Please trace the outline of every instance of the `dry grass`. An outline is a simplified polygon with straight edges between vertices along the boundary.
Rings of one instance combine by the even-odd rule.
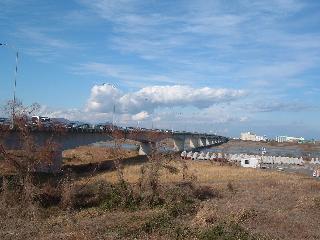
[[[206,161],[201,162],[199,161],[187,161],[188,171],[197,177],[198,182],[205,183],[225,183],[231,181],[267,181],[271,179],[278,181],[287,181],[293,179],[304,178],[303,176],[286,174],[275,172],[251,169],[242,168],[234,166],[221,166],[217,164]],[[127,166],[123,169],[125,178],[128,182],[132,183],[136,183],[139,179],[139,175],[142,164]],[[174,174],[174,175],[167,171],[163,169],[161,172],[161,178],[162,182],[176,182],[181,181],[182,177],[182,173]],[[113,182],[117,182],[117,174],[114,170],[110,172],[107,172],[94,177],[91,181],[103,180],[107,180]],[[174,166],[180,166],[180,163],[175,163]]]
[[[196,215],[186,223],[189,226],[207,228],[222,221],[223,222],[239,224],[252,233],[259,234],[272,239],[320,239],[320,230],[319,228],[320,220],[318,216],[320,212],[320,182],[313,179],[300,175],[242,168],[231,166],[221,166],[213,164],[209,162],[193,162],[189,161],[188,166],[189,170],[196,176],[199,183],[204,185],[208,185],[218,190],[221,194],[222,198],[214,199],[202,203],[200,208]],[[139,178],[140,165],[136,166],[128,166],[123,169],[125,179],[132,183],[136,183]],[[181,181],[182,174],[173,175],[166,171],[162,170],[161,175],[161,183],[172,183]],[[117,177],[115,172],[109,172],[96,176],[91,179],[92,182],[106,180],[116,182]]]
[[[0,162],[0,175],[10,175],[14,173],[15,171],[12,167],[7,164],[3,162]]]
[[[187,167],[190,175],[195,175],[197,184],[216,190],[218,195],[203,201],[198,201],[191,206],[175,202],[164,208],[139,208],[132,210],[118,208],[114,209],[107,209],[99,207],[85,208],[79,210],[65,211],[57,207],[39,210],[41,218],[35,218],[17,217],[12,209],[4,215],[4,210],[0,206],[0,239],[7,239],[320,239],[319,219],[320,209],[320,182],[313,179],[300,175],[242,168],[233,166],[223,166],[205,161],[187,161]],[[119,181],[119,172],[112,171],[85,178],[72,182],[77,185],[90,185],[95,186],[104,181],[116,183]],[[182,183],[182,173],[172,174],[168,170],[160,169],[160,184],[167,187],[174,186]],[[126,166],[122,169],[123,177],[134,186],[138,183],[141,172],[141,165]],[[181,162],[177,161],[173,165],[181,170]]]
[[[121,152],[121,156],[117,151],[116,154],[113,148],[102,147],[86,146],[82,146],[77,148],[63,151],[64,164],[71,165],[77,165],[91,163],[99,162],[109,160],[113,160],[117,158],[126,158],[133,157],[138,155],[137,151],[128,150],[122,149]]]

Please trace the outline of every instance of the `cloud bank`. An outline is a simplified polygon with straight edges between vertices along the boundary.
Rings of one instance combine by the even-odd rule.
[[[117,113],[128,113],[134,115],[140,113],[140,116],[146,116],[149,114],[142,114],[142,112],[154,112],[155,109],[166,107],[183,107],[192,106],[201,109],[207,108],[215,104],[233,101],[243,97],[247,95],[246,91],[242,90],[238,90],[221,88],[211,88],[207,87],[201,88],[193,88],[189,86],[176,85],[172,86],[155,86],[145,87],[135,92],[125,93],[110,84],[104,84],[102,85],[96,85],[92,87],[91,94],[86,107],[86,111],[91,112],[99,112],[101,113],[112,112],[114,108]]]

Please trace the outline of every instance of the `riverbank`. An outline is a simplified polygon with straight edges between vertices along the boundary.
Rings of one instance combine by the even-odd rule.
[[[300,143],[288,143],[266,142],[259,142],[236,140],[231,140],[217,147],[208,148],[209,151],[218,152],[231,153],[235,153],[240,154],[238,153],[255,154],[261,154],[261,149],[265,147],[267,151],[266,155],[297,157],[302,157],[307,158],[320,156],[320,144],[318,143],[314,144],[310,143],[298,144]]]

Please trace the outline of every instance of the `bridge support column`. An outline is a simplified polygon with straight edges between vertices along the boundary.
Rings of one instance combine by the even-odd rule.
[[[189,137],[188,141],[189,143],[189,148],[191,149],[199,147],[198,138],[196,137]]]
[[[152,148],[154,144],[153,144],[149,142],[141,142],[140,144],[139,151],[139,155],[150,155],[152,151]]]
[[[184,146],[185,142],[184,139],[178,138],[173,138],[174,144],[174,150],[179,152],[184,150]]]
[[[205,138],[200,137],[198,140],[200,148],[201,147],[206,146]]]

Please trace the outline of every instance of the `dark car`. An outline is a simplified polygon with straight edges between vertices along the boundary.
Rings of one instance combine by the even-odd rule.
[[[11,124],[11,120],[7,118],[0,118],[0,127],[1,129],[5,129],[10,128]]]
[[[3,125],[8,124],[9,123],[10,125],[10,119],[1,117],[0,120],[0,124]]]
[[[105,125],[101,124],[97,124],[93,126],[95,130],[105,131],[106,127]]]
[[[84,130],[82,131],[93,129],[91,125],[87,123],[83,123],[85,124],[81,124],[77,126],[78,131],[79,130]]]
[[[76,122],[71,122],[69,123],[68,123],[64,126],[68,129],[77,129],[79,125],[82,125],[80,123]]]

